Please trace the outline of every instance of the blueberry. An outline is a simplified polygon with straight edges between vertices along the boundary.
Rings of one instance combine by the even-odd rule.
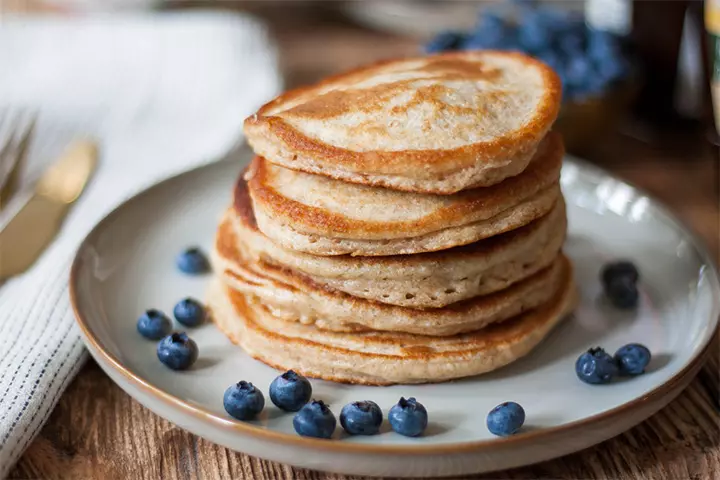
[[[637,283],[639,280],[639,273],[637,267],[632,262],[625,260],[621,260],[613,262],[604,265],[601,271],[601,280],[604,286],[607,287],[613,279],[620,277],[628,278],[633,283]]]
[[[227,388],[223,397],[223,404],[227,413],[238,420],[249,420],[254,418],[263,410],[265,403],[264,397],[261,391],[256,388],[251,382],[241,381]]]
[[[337,422],[335,417],[326,404],[322,401],[317,401],[313,400],[302,407],[295,415],[293,419],[293,425],[296,432],[301,436],[330,439],[336,427]]]
[[[168,367],[174,370],[185,370],[191,367],[197,359],[198,355],[198,348],[196,343],[183,332],[181,333],[174,333],[165,337],[157,344],[157,355],[160,361]]]
[[[610,282],[606,288],[606,294],[612,304],[616,307],[622,309],[630,309],[637,306],[639,298],[639,293],[636,284],[627,277],[617,277],[610,281]]]
[[[574,99],[580,99],[600,96],[608,87],[607,81],[597,74],[594,73],[587,77],[582,84],[574,88],[572,92]]]
[[[394,431],[402,435],[412,437],[418,436],[423,433],[428,423],[427,409],[413,397],[406,399],[401,397],[398,403],[390,409],[388,416],[389,423]]]
[[[424,49],[426,53],[434,53],[457,50],[461,48],[465,40],[465,35],[459,32],[451,31],[446,31],[438,34],[425,45]]]
[[[192,275],[206,273],[210,270],[210,266],[206,257],[199,248],[195,247],[187,249],[179,254],[176,259],[176,262],[178,269],[185,273]]]
[[[567,84],[573,87],[579,87],[584,85],[588,79],[593,74],[592,70],[592,66],[588,59],[582,56],[578,55],[570,58],[566,66],[565,75]]]
[[[312,393],[312,387],[309,381],[303,376],[298,374],[292,370],[290,370],[275,378],[270,385],[269,392],[272,403],[282,410],[294,412],[299,410],[310,400]]]
[[[183,299],[175,305],[173,312],[174,316],[178,322],[188,327],[197,327],[205,321],[206,313],[204,306],[195,299],[187,297]]]
[[[574,32],[570,32],[561,36],[556,40],[560,51],[564,54],[570,57],[584,54],[585,42],[582,34]]]
[[[172,330],[172,324],[169,318],[161,311],[154,309],[149,309],[140,316],[137,322],[137,331],[145,338],[153,340],[158,340],[169,334]]]
[[[600,61],[599,61],[596,68],[600,77],[607,82],[615,82],[627,76],[630,70],[628,62],[624,58],[618,57],[610,57]]]
[[[521,405],[514,402],[505,402],[493,408],[487,415],[486,424],[489,431],[495,435],[500,436],[508,436],[517,433],[524,423],[525,419],[525,412]]]
[[[559,71],[562,67],[562,63],[560,57],[556,53],[551,50],[544,50],[537,53],[535,56],[537,59],[543,62],[555,71]]]
[[[648,348],[640,344],[633,343],[624,346],[617,350],[614,356],[614,359],[621,375],[638,375],[644,373],[647,366],[651,359],[651,354]]]
[[[501,16],[493,12],[483,12],[480,16],[476,28],[463,44],[463,49],[490,49],[499,48],[507,43],[509,37],[512,37],[512,31],[510,27]]]
[[[489,49],[511,51],[522,51],[522,47],[517,40],[513,29],[508,28],[506,36],[499,38],[486,37],[481,34],[469,37],[465,41],[462,46],[462,50],[474,50]]]
[[[614,376],[618,374],[618,368],[613,358],[600,347],[590,349],[578,358],[575,365],[576,373],[579,379],[590,384],[602,384],[610,382]]]
[[[523,49],[528,52],[538,52],[550,47],[552,36],[552,31],[549,27],[543,20],[543,18],[534,11],[529,11],[522,17],[522,21],[518,27],[518,40]]]
[[[619,52],[619,43],[617,38],[613,34],[606,31],[591,29],[587,29],[587,50],[590,56],[595,59],[603,59],[617,56]]]
[[[539,7],[523,15],[522,23],[531,22],[541,25],[554,36],[561,32],[568,30],[575,23],[571,21],[573,18],[564,11],[556,8],[546,7]]]
[[[345,405],[342,410],[340,416],[340,423],[343,429],[350,435],[373,435],[378,433],[383,420],[383,415],[379,406],[375,403],[371,401],[359,401]]]

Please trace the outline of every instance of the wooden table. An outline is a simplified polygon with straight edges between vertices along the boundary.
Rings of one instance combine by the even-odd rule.
[[[301,470],[236,453],[195,436],[158,417],[127,396],[90,360],[62,397],[46,425],[10,474],[10,478],[120,479],[218,479],[233,478],[256,479],[345,479],[351,477]],[[683,394],[651,419],[614,439],[572,455],[537,465],[479,477],[518,479],[552,478],[573,479],[699,479],[720,478],[719,362],[716,348],[706,366]],[[653,145],[616,133],[594,147],[587,157],[642,187],[669,205],[706,240],[717,259],[719,234],[718,187],[719,172],[716,154],[698,133],[662,135],[663,141]],[[309,82],[327,74],[382,57],[414,53],[417,47],[414,41],[369,31],[338,20],[331,13],[310,16],[305,9],[285,6],[281,16],[261,11],[271,21],[280,47],[282,67],[290,85]]]

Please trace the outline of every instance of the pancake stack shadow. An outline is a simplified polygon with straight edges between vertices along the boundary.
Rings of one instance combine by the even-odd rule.
[[[245,134],[257,155],[236,183],[232,202],[218,229],[212,259],[217,278],[207,296],[215,323],[251,356],[279,369],[293,369],[308,376],[347,383],[376,384],[439,382],[488,372],[520,358],[534,348],[575,305],[577,295],[569,260],[561,254],[568,224],[558,180],[564,152],[561,136],[551,131],[561,101],[560,81],[546,65],[517,53],[484,51],[449,54],[384,62],[339,75],[315,85],[287,92],[267,104],[245,122]]]

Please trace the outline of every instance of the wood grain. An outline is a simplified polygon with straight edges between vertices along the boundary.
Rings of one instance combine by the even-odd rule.
[[[10,474],[10,478],[25,479],[250,479],[269,480],[288,479],[347,480],[359,478],[301,470],[236,453],[188,433],[153,414],[133,400],[109,380],[94,362],[90,360],[62,397],[46,425]],[[643,479],[664,480],[720,478],[719,351],[716,344],[711,358],[697,377],[681,396],[646,422],[611,440],[578,453],[529,467],[472,478],[503,479]],[[718,171],[717,154],[699,133],[677,133],[641,141],[617,132],[593,147],[585,156],[645,189],[665,202],[706,241],[717,260],[720,235],[718,200]],[[257,13],[269,19],[277,35],[283,68],[290,85],[310,82],[327,74],[379,58],[413,53],[417,47],[414,41],[371,32],[338,20],[331,12],[310,15],[302,7],[292,11],[286,5],[282,15],[260,9]]]

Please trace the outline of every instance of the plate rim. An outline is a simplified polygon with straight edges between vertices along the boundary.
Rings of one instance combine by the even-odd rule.
[[[214,427],[292,446],[352,454],[381,454],[413,456],[463,453],[485,451],[494,448],[524,446],[546,438],[567,433],[575,429],[586,428],[620,417],[624,414],[659,400],[696,375],[707,359],[712,346],[712,341],[720,331],[720,311],[712,332],[693,358],[679,371],[664,382],[639,397],[600,413],[564,424],[520,433],[513,436],[439,444],[395,445],[349,442],[311,438],[272,430],[244,422],[222,417],[202,407],[186,401],[160,389],[133,372],[111,353],[106,350],[97,338],[80,308],[78,283],[82,261],[82,255],[94,237],[131,202],[138,201],[153,190],[184,176],[190,176],[203,169],[215,167],[224,162],[234,162],[236,158],[232,156],[217,162],[203,165],[167,178],[148,186],[123,201],[97,222],[85,236],[75,252],[69,275],[69,297],[75,320],[81,331],[84,343],[97,362],[114,370],[134,386],[164,404],[172,406],[200,421],[211,423]],[[673,227],[678,228],[689,241],[704,263],[710,266],[711,279],[714,277],[715,289],[720,292],[720,272],[704,241],[683,221],[662,202],[641,188],[612,174],[603,168],[571,155],[566,154],[563,161],[593,175],[605,177],[629,187],[635,194],[648,198],[656,209],[674,223]],[[130,395],[135,401],[139,401],[134,395]]]

